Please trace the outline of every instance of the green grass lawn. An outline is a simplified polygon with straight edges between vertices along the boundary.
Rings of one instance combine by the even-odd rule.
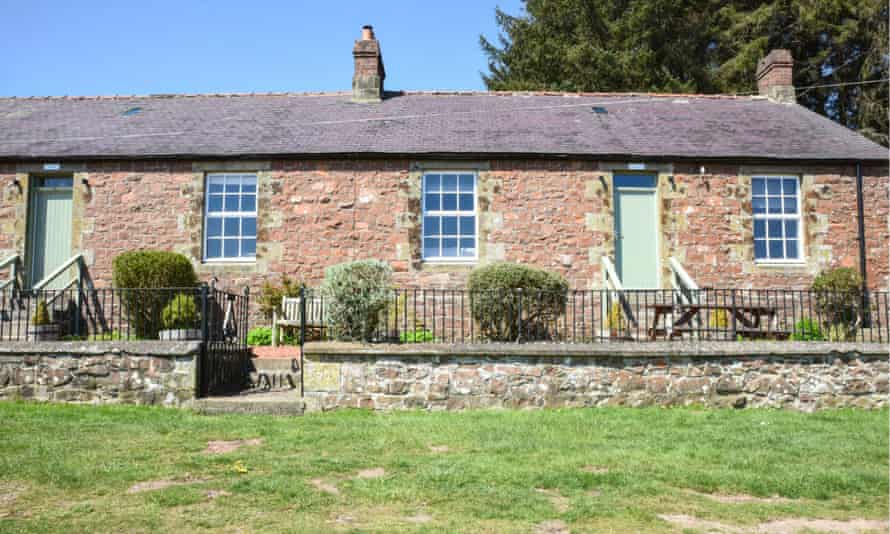
[[[830,411],[811,414],[765,410],[720,411],[697,409],[574,409],[570,410],[376,413],[344,411],[293,418],[254,416],[199,416],[186,411],[156,408],[59,406],[0,402],[0,532],[95,531],[307,531],[578,532],[677,531],[681,526],[661,516],[683,516],[746,528],[787,518],[886,519],[888,512],[888,411]],[[209,440],[261,439],[259,443],[221,454],[204,454]],[[167,487],[138,491],[137,483],[175,481]]]

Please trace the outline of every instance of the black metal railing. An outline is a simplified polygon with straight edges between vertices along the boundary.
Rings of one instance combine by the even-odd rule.
[[[521,290],[497,291],[473,291],[458,289],[397,289],[376,294],[357,294],[338,299],[308,288],[303,290],[300,313],[304,340],[350,340],[371,342],[414,343],[545,342],[574,343],[665,340],[718,341],[752,340],[847,341],[886,343],[890,340],[888,292],[848,293],[804,290],[706,289],[679,292],[672,290],[577,290],[561,293]]]

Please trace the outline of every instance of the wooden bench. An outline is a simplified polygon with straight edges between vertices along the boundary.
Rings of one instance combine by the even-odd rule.
[[[278,311],[273,311],[272,328],[272,345],[277,347],[279,336],[279,331],[280,327],[301,327],[301,321],[300,313],[301,309],[301,300],[299,297],[293,298],[283,297],[281,307],[281,314],[279,315]],[[321,299],[316,297],[308,297],[306,304],[306,320],[305,324],[307,328],[319,329],[323,328],[323,310]]]

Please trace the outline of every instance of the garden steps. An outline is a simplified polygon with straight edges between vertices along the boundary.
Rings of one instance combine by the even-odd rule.
[[[301,416],[305,411],[305,403],[299,394],[299,390],[295,389],[280,391],[261,391],[253,390],[236,395],[204,398],[195,400],[192,406],[192,410],[205,415],[240,414],[255,414],[285,416]]]

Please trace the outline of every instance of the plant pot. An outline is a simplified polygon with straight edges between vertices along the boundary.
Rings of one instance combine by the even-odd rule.
[[[33,325],[28,328],[28,334],[27,336],[29,341],[58,341],[60,337],[60,332],[59,325],[55,324],[50,324],[48,325]]]
[[[169,329],[159,331],[159,340],[169,341],[192,340],[200,340],[202,337],[200,329]]]

